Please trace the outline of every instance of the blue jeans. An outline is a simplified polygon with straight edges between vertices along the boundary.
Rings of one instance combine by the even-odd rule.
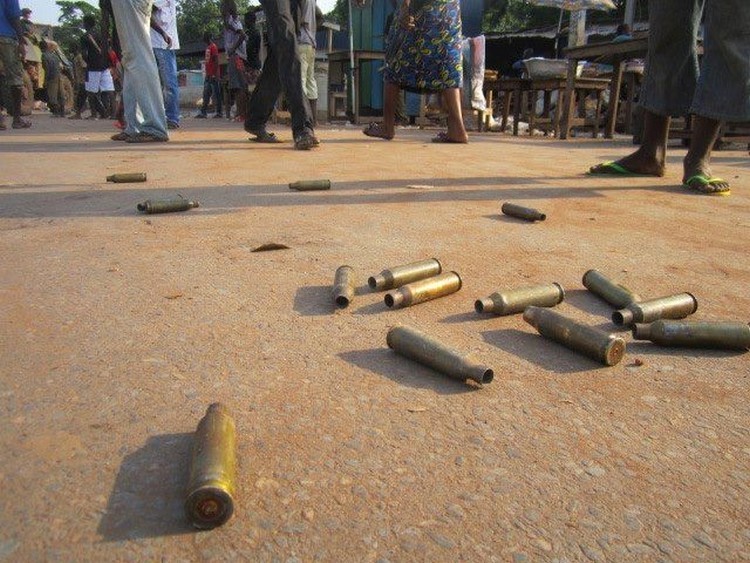
[[[649,45],[640,103],[646,109],[658,115],[675,117],[690,113],[721,121],[742,122],[750,120],[750,33],[750,11],[746,0],[654,0],[649,1]],[[699,69],[696,40],[705,3],[704,55]]]
[[[201,114],[206,115],[207,113],[211,96],[213,96],[215,107],[215,115],[222,115],[222,101],[220,84],[216,77],[206,77],[204,82],[203,97],[203,103],[201,111]]]
[[[163,138],[168,138],[164,105],[157,67],[151,47],[149,27],[152,0],[118,0],[111,2],[123,53],[122,62],[124,71],[123,86],[123,100],[126,125],[125,134],[130,135],[146,133]]]
[[[179,124],[180,119],[179,98],[179,90],[176,60],[176,51],[169,49],[158,49],[154,48],[154,53],[164,94],[164,102],[167,121]]]

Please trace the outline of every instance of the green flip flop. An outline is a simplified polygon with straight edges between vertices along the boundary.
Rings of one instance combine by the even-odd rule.
[[[729,184],[724,180],[717,177],[710,177],[704,174],[697,174],[687,179],[682,185],[687,189],[704,195],[719,196],[728,196],[732,193],[729,187],[717,187],[721,184]]]
[[[628,169],[614,161],[607,161],[590,168],[590,170],[585,174],[590,175],[601,175],[624,176],[635,176],[642,175]]]

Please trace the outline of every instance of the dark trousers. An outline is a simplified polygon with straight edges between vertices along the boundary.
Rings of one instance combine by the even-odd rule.
[[[85,106],[86,102],[87,95],[84,84],[80,84],[76,87],[74,107],[76,113],[79,114],[82,112]]]
[[[260,0],[267,20],[269,43],[269,51],[255,89],[251,96],[245,122],[245,129],[250,132],[264,128],[272,113],[280,92],[284,92],[291,115],[293,133],[295,137],[307,130],[313,132],[313,121],[309,103],[303,93],[301,75],[300,61],[297,49],[297,38],[295,22],[291,10],[297,10],[297,0]]]
[[[211,96],[213,97],[215,108],[215,112],[218,116],[222,114],[221,90],[219,82],[216,77],[206,77],[204,82],[203,97],[203,103],[201,111],[203,115],[207,114],[208,109]]]

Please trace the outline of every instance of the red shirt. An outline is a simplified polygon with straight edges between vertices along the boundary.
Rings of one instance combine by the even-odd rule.
[[[220,70],[218,62],[218,49],[215,43],[211,42],[207,47],[205,51],[205,73],[206,77],[211,77],[220,78]]]

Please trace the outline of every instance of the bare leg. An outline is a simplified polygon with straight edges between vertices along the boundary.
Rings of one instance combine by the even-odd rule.
[[[462,115],[460,90],[457,88],[449,88],[441,92],[441,96],[444,107],[448,114],[447,127],[447,139],[452,142],[461,143],[468,143],[468,136],[464,126]]]
[[[373,137],[377,137],[389,140],[393,138],[395,134],[395,118],[397,99],[400,93],[400,87],[396,84],[386,81],[384,92],[384,101],[383,120],[381,124],[373,123],[363,130],[363,134]]]
[[[633,174],[651,175],[662,177],[665,172],[665,159],[670,121],[670,117],[656,114],[645,109],[644,118],[643,143],[637,151],[617,161],[616,164]],[[601,164],[590,168],[590,174],[621,174],[623,173],[606,164]]]
[[[684,173],[683,182],[692,189],[709,195],[714,194],[725,193],[729,192],[729,183],[725,181],[711,178],[710,161],[711,151],[718,137],[721,124],[719,121],[697,115],[693,115],[693,133],[689,150],[684,160]]]

